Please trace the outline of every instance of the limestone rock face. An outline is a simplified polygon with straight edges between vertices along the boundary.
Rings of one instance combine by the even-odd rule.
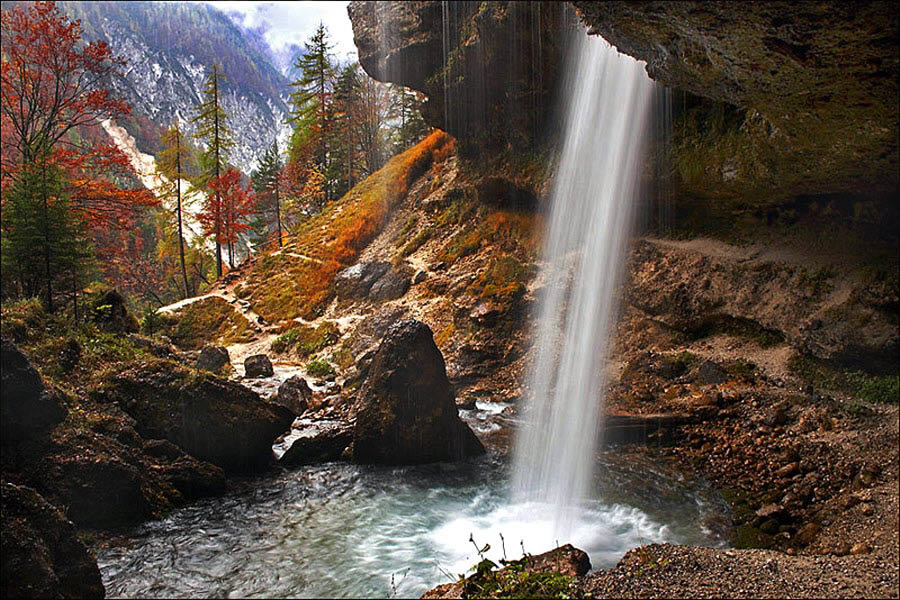
[[[2,436],[5,443],[32,438],[43,434],[66,417],[66,411],[56,393],[46,388],[39,374],[25,355],[12,341],[3,338],[0,359],[0,367],[2,367],[2,383],[0,383],[0,410],[2,410]]]
[[[787,188],[792,192],[811,193],[893,191],[898,187],[897,102],[897,11],[884,1],[855,4],[835,2],[811,3],[596,2],[574,1],[585,23],[624,53],[647,62],[648,75],[663,84],[745,109],[738,136],[740,148],[735,156],[724,159],[720,175],[732,182],[719,180],[719,194],[739,193],[736,186]]]
[[[825,269],[816,269],[802,263],[791,264],[719,242],[703,241],[682,242],[645,239],[636,244],[632,257],[630,303],[656,320],[679,330],[693,330],[717,318],[749,321],[766,330],[780,334],[789,344],[808,355],[858,368],[895,366],[900,324],[896,310],[897,294],[887,283],[862,276],[852,277]]]
[[[428,96],[422,114],[427,122],[456,136],[462,153],[488,155],[499,148],[523,149],[540,142],[548,131],[549,100],[564,69],[564,45],[574,6],[591,32],[601,35],[620,51],[647,62],[648,75],[667,86],[688,93],[677,95],[673,154],[677,186],[686,193],[771,206],[802,194],[854,193],[884,197],[888,203],[900,185],[897,133],[897,13],[889,2],[849,3],[805,3],[597,2],[352,2],[348,8],[362,67],[375,79],[402,84]],[[718,120],[723,124],[710,129],[705,124]]]
[[[96,561],[78,537],[74,526],[55,508],[31,488],[3,482],[2,487],[2,596],[8,598],[50,597],[59,598],[104,598],[105,591]]]
[[[237,383],[203,373],[197,373],[164,360],[141,364],[115,374],[99,385],[94,397],[101,402],[114,402],[136,421],[135,429],[146,439],[167,439],[197,459],[210,462],[227,471],[247,471],[268,463],[272,458],[271,445],[274,439],[289,429],[294,417],[289,409],[263,400],[253,391]]]
[[[359,463],[414,464],[458,460],[484,453],[482,444],[468,426],[459,418],[441,354],[434,342],[432,332],[424,323],[410,319],[396,323],[389,329],[374,358],[367,377],[357,397],[356,420],[353,436],[353,459]]]
[[[550,100],[557,78],[562,51],[560,28],[570,7],[557,2],[378,2],[350,2],[348,8],[361,65],[375,79],[396,83],[424,92],[429,97],[423,108],[423,117],[428,123],[457,137],[464,153],[477,153],[510,145],[519,148],[531,147],[541,137],[550,109]]]

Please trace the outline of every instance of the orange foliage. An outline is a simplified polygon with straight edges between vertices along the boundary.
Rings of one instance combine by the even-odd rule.
[[[341,198],[327,205],[321,212],[300,225],[283,253],[272,254],[263,258],[254,271],[249,284],[257,290],[253,292],[254,309],[265,318],[273,321],[297,317],[313,318],[323,309],[333,295],[332,282],[338,271],[354,263],[360,253],[378,234],[385,223],[391,209],[404,198],[411,183],[428,169],[437,153],[453,140],[446,133],[436,130],[417,145],[394,157],[381,169],[357,185]],[[299,259],[290,253],[299,253],[309,259]]]

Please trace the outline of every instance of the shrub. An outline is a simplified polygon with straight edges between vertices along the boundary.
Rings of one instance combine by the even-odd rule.
[[[306,372],[310,375],[316,377],[325,377],[335,375],[335,371],[332,365],[328,361],[317,359],[307,363],[306,368]]]
[[[317,327],[303,326],[294,327],[276,338],[271,345],[272,352],[283,353],[295,348],[301,356],[308,356],[315,353],[324,348],[337,342],[340,336],[337,328],[332,322],[326,322]]]

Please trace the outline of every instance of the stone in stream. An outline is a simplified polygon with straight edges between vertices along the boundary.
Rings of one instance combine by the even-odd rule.
[[[202,349],[196,361],[195,368],[199,370],[203,370],[215,373],[221,373],[225,366],[230,364],[230,357],[227,349],[222,346],[208,345]]]
[[[247,357],[244,362],[245,372],[245,376],[249,378],[267,377],[271,377],[274,373],[272,364],[269,358],[264,354],[258,354]]]
[[[352,441],[353,435],[352,430],[345,426],[323,428],[313,435],[297,438],[281,458],[279,462],[286,465],[302,465],[336,461],[340,459],[344,451]]]
[[[42,597],[69,598],[87,597],[104,598],[105,591],[96,561],[80,539],[73,524],[33,489],[4,482],[2,486],[2,555],[2,596],[8,598]]]
[[[312,397],[312,392],[305,379],[297,375],[293,375],[284,381],[279,387],[272,401],[292,411],[297,416],[301,415],[309,408],[309,404]]]
[[[366,379],[357,397],[355,426],[353,433],[353,460],[360,463],[413,464],[458,460],[483,454],[485,449],[473,432],[458,416],[443,357],[434,342],[432,331],[424,323],[411,319],[395,323],[388,331],[377,351]]]

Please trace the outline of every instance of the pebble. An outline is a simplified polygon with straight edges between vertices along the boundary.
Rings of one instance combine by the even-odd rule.
[[[871,552],[870,546],[864,542],[858,542],[852,546],[849,551],[853,555],[867,554]]]

